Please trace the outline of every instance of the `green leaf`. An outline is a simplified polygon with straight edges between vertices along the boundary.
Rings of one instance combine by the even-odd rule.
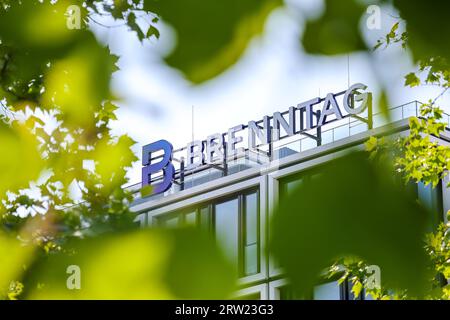
[[[206,299],[222,299],[229,298],[235,289],[236,279],[232,268],[218,250],[210,236],[195,229],[163,230],[148,229],[84,240],[74,241],[67,246],[67,254],[60,253],[45,257],[31,270],[24,286],[29,289],[25,298],[34,299]],[[80,267],[81,290],[69,290],[66,285],[69,275],[66,270],[71,264]],[[44,284],[41,289],[36,288],[38,283]]]
[[[411,72],[405,76],[405,86],[416,87],[414,86],[419,86],[421,82],[419,78],[417,77],[415,73]]]
[[[8,9],[0,9],[0,59],[4,59],[0,83],[5,91],[19,99],[36,101],[41,89],[41,75],[47,68],[47,64],[53,60],[64,57],[78,42],[83,40],[89,32],[85,30],[70,30],[67,26],[66,10],[74,1],[62,0],[52,4],[47,1],[43,3],[33,0],[24,0],[22,1],[12,1]],[[87,11],[81,7],[81,22],[83,22]],[[11,104],[15,100],[10,96],[7,101]],[[0,90],[2,99],[4,96]]]
[[[360,281],[355,281],[352,286],[352,289],[351,289],[355,297],[357,298],[359,297],[364,286],[363,285]]]
[[[325,11],[321,17],[312,21],[308,21],[301,40],[306,52],[312,54],[317,54],[334,55],[367,49],[365,44],[359,33],[359,22],[364,11],[366,8],[357,1],[353,0],[338,1],[332,0],[325,0]]]
[[[391,38],[395,38],[396,36],[396,31],[397,31],[399,26],[399,22],[396,22],[392,27],[389,33],[389,37]]]
[[[140,26],[137,24],[136,19],[136,14],[135,16],[134,12],[130,12],[127,17],[127,23],[130,28],[132,31],[136,32],[137,35],[139,40],[142,42],[145,37],[145,35],[142,30]]]
[[[155,28],[155,27],[151,25],[148,30],[146,36],[146,38],[152,38],[150,37],[155,36],[155,38],[159,39],[160,35],[159,30]]]
[[[435,56],[450,57],[450,43],[442,38],[450,32],[450,25],[443,22],[448,20],[448,13],[450,10],[450,3],[447,1],[441,1],[435,2],[431,5],[425,1],[417,0],[394,0],[392,4],[399,10],[401,17],[407,21],[408,43],[413,55],[415,61]]]
[[[23,247],[17,239],[7,236],[0,232],[0,294],[4,291],[6,291],[12,281],[16,280],[22,276],[23,267],[31,260],[33,251],[31,247]]]
[[[412,196],[404,190],[401,183],[394,183],[392,176],[392,168],[386,171],[383,164],[369,161],[366,153],[354,153],[336,160],[320,168],[320,173],[312,176],[311,180],[306,179],[283,200],[274,214],[271,247],[275,256],[286,273],[295,290],[301,296],[310,292],[325,268],[338,258],[348,256],[357,257],[380,267],[383,281],[382,286],[389,288],[409,289],[411,294],[423,293],[426,279],[426,268],[427,260],[422,241],[425,230],[425,220],[427,213],[424,208],[420,207]]]
[[[142,198],[149,196],[152,192],[153,189],[151,185],[148,185],[141,188],[140,193]]]
[[[390,116],[389,103],[387,94],[385,90],[382,90],[379,99],[379,109],[386,120],[387,119],[389,123],[390,121]]]
[[[38,151],[38,143],[36,139],[28,130],[25,126],[15,122],[12,127],[8,126],[0,121],[0,168],[2,168],[0,172],[0,194],[3,198],[6,191],[14,192],[21,188],[27,188],[30,182],[38,178],[44,165],[43,161]]]
[[[165,22],[170,24],[175,29],[177,36],[177,44],[175,50],[165,59],[168,64],[182,71],[189,80],[198,83],[208,80],[220,74],[236,63],[245,50],[251,39],[262,32],[267,16],[277,7],[281,5],[282,0],[217,0],[213,1],[193,0],[166,0],[162,1],[152,0],[146,0],[144,8],[158,14]]]
[[[56,105],[62,113],[62,118],[68,126],[77,128],[80,127],[88,130],[94,128],[94,112],[102,103],[110,97],[110,90],[109,86],[112,73],[116,70],[116,66],[117,58],[109,53],[109,49],[101,46],[94,37],[95,36],[91,35],[75,47],[68,56],[63,59],[56,61],[47,72],[44,79],[46,89],[42,96],[42,104],[44,108],[51,109]]]
[[[376,137],[372,136],[371,136],[367,142],[365,143],[366,149],[369,152],[376,151],[376,150],[378,146],[378,139]]]

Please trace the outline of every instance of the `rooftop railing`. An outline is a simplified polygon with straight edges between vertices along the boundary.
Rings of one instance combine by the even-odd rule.
[[[307,133],[285,138],[279,141],[272,142],[272,155],[268,157],[263,145],[260,153],[255,153],[246,149],[245,155],[241,158],[227,160],[227,170],[225,170],[218,165],[206,165],[200,170],[191,171],[185,170],[182,174],[183,179],[182,185],[177,181],[165,194],[175,193],[181,190],[208,182],[222,176],[229,175],[254,167],[259,166],[274,159],[278,159],[323,145],[332,143],[337,141],[366,131],[370,129],[367,123],[357,118],[352,117],[348,117],[325,125],[320,129],[319,139],[312,139],[310,134]],[[387,117],[381,112],[373,114],[373,119],[372,128],[382,127],[382,126],[412,117],[418,117],[420,107],[422,103],[418,101],[414,101],[389,109],[389,117]],[[444,112],[442,121],[446,124],[446,130],[450,130],[450,115]],[[135,191],[139,190],[140,183],[126,187]],[[165,196],[161,194],[146,198],[159,198]],[[177,170],[175,180],[181,176],[180,170]],[[368,115],[362,117],[367,119]],[[160,178],[156,177],[155,182]]]

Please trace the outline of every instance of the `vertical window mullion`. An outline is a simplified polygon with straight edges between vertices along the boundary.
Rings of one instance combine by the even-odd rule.
[[[260,221],[259,212],[259,193],[256,189],[243,194],[243,222],[242,226],[243,234],[243,271],[244,275],[251,275],[259,272],[260,268],[260,234],[259,225]]]
[[[239,269],[240,275],[245,275],[245,257],[246,235],[246,226],[245,215],[246,217],[245,208],[245,195],[240,194],[242,195],[239,195],[239,222],[238,231],[239,237],[238,241],[239,251],[239,260],[238,258]]]

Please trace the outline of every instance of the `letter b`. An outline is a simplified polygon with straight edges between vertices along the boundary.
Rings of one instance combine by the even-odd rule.
[[[159,141],[143,146],[143,152],[142,165],[144,166],[142,169],[142,187],[151,184],[151,176],[156,173],[162,171],[163,173],[162,179],[163,181],[159,183],[153,185],[153,190],[152,194],[156,194],[161,193],[167,191],[171,187],[173,179],[174,179],[175,169],[172,163],[173,148],[172,144],[165,140],[159,140]],[[152,163],[152,154],[158,151],[163,151],[162,160],[156,163]]]

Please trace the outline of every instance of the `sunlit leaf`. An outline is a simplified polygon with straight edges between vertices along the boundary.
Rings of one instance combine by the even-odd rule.
[[[420,79],[416,76],[416,74],[411,72],[405,76],[405,86],[416,87],[414,86],[419,86],[421,82],[420,83]]]
[[[209,298],[216,299],[229,297],[235,287],[235,280],[232,269],[217,249],[209,236],[194,229],[182,229],[180,230],[143,230],[131,233],[119,234],[75,242],[67,247],[69,254],[59,254],[45,258],[35,266],[26,283],[26,288],[29,288],[27,297],[31,299],[191,299]],[[68,277],[67,268],[72,265],[79,266],[82,287],[71,291],[66,285]],[[41,288],[37,288],[38,283],[42,283]]]
[[[39,96],[41,76],[52,59],[61,58],[67,54],[79,40],[86,36],[88,31],[68,28],[66,12],[71,4],[79,4],[79,1],[62,0],[52,4],[50,1],[22,0],[24,1],[11,1],[7,9],[0,7],[0,40],[2,44],[0,48],[0,59],[5,59],[0,79],[3,89],[11,94],[8,101],[12,102],[18,99],[29,99],[34,100]],[[82,23],[86,13],[80,5],[80,20]]]
[[[18,240],[0,233],[0,299],[1,297],[1,293],[7,291],[9,286],[11,282],[16,280],[22,276],[23,269],[25,264],[29,262],[32,255],[32,250],[30,247],[26,247],[22,246]]]
[[[109,84],[112,72],[115,70],[115,65],[116,59],[110,55],[109,50],[103,47],[91,36],[84,41],[65,58],[55,63],[46,74],[44,81],[46,88],[42,98],[43,107],[57,106],[62,111],[62,118],[70,127],[92,128],[94,125],[94,112],[102,102],[110,97]]]
[[[6,191],[15,191],[19,188],[24,188],[28,187],[30,181],[38,178],[40,173],[43,168],[43,161],[38,151],[38,143],[34,136],[30,133],[26,127],[16,122],[11,127],[1,122],[0,123],[0,185],[0,195],[4,195]]]
[[[132,139],[127,136],[121,136],[116,143],[102,140],[98,145],[96,149],[93,153],[96,166],[95,171],[100,176],[105,188],[105,192],[108,192],[111,186],[120,187],[125,181],[123,179],[125,175],[125,169],[131,167],[132,162],[137,160],[137,157],[129,150],[135,143]]]

